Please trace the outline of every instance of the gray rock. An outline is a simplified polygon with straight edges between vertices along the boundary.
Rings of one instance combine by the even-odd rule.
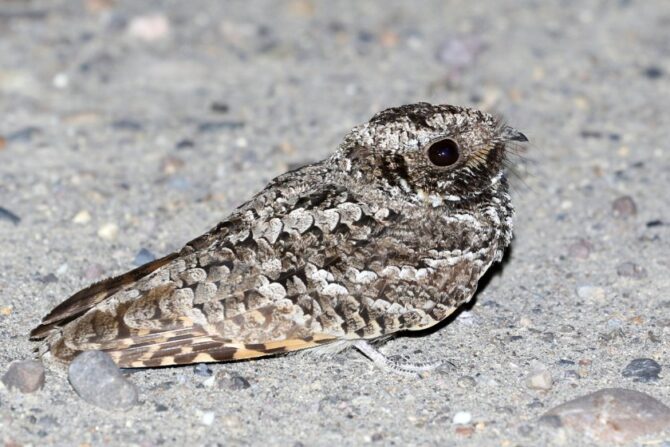
[[[629,196],[621,196],[613,201],[612,207],[613,216],[623,218],[634,216],[637,214],[637,206],[633,198]]]
[[[42,363],[36,360],[25,360],[12,362],[7,371],[2,378],[3,384],[10,390],[16,389],[23,393],[32,393],[42,388],[45,381],[45,372]]]
[[[565,428],[582,433],[596,440],[612,443],[630,442],[638,437],[652,434],[670,428],[670,408],[649,395],[637,391],[617,388],[610,388],[601,390],[572,400],[553,408],[545,413],[540,419],[542,424],[556,429]]]
[[[241,376],[236,376],[238,375],[231,377],[229,384],[229,388],[235,390],[247,389],[251,386],[248,380]]]
[[[625,262],[617,265],[617,272],[618,276],[627,278],[636,279],[643,279],[647,277],[647,271],[642,267],[632,262]]]
[[[623,377],[633,378],[637,381],[642,382],[648,382],[658,380],[661,369],[661,367],[657,362],[652,359],[646,358],[638,358],[630,362],[625,368],[622,373]]]
[[[240,390],[250,388],[251,385],[247,379],[243,377],[236,374],[230,374],[226,372],[221,372],[216,375],[218,387],[233,390]]]
[[[121,372],[109,355],[100,351],[89,351],[81,354],[74,359],[69,367],[68,378],[72,386],[79,396],[86,401],[101,408],[112,410],[129,408],[137,403],[138,395],[135,385],[125,379]]]
[[[593,244],[587,240],[583,239],[579,239],[568,246],[568,253],[571,258],[587,260],[593,250]]]
[[[459,378],[458,377],[457,384],[460,388],[469,389],[474,388],[476,385],[476,381],[473,377],[469,376],[463,376]]]

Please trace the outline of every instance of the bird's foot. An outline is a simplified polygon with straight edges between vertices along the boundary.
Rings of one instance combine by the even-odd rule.
[[[443,361],[416,363],[412,363],[402,362],[388,357],[382,353],[369,343],[363,340],[358,340],[353,344],[356,348],[382,370],[398,374],[415,378],[420,378],[420,373],[435,370],[446,363]]]

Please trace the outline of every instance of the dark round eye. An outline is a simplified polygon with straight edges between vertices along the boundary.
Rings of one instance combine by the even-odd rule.
[[[458,161],[459,157],[459,145],[452,139],[448,138],[434,142],[427,150],[427,155],[432,164],[443,167],[452,165]]]

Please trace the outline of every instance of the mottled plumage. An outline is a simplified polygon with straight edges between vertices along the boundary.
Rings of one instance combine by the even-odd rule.
[[[488,114],[466,108],[420,103],[384,110],[350,132],[335,153],[326,160],[283,174],[207,233],[186,244],[183,249],[120,276],[90,286],[56,307],[30,335],[35,339],[46,338],[46,345],[58,359],[68,360],[83,350],[106,350],[121,367],[140,367],[242,359],[309,348],[331,343],[348,344],[431,327],[473,297],[479,279],[493,262],[500,260],[511,239],[513,210],[503,169],[507,145],[512,141],[525,141],[525,137]]]

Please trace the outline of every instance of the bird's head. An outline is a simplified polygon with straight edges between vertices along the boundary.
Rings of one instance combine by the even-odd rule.
[[[356,127],[347,135],[333,158],[346,174],[365,184],[375,185],[414,200],[430,201],[435,204],[468,200],[504,181],[504,171],[507,152],[511,144],[528,141],[523,134],[505,125],[493,115],[469,108],[446,105],[433,105],[426,103],[418,103],[387,109],[374,115],[369,122]]]

